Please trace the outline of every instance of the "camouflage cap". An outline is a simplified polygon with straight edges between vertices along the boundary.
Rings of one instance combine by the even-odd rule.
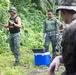
[[[11,7],[10,10],[7,11],[17,13],[17,9],[15,7]]]
[[[62,9],[71,10],[75,11],[76,13],[76,0],[62,0],[61,5],[57,8],[56,12],[57,12]]]

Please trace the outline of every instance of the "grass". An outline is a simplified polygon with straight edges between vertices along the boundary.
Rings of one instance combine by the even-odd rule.
[[[21,49],[21,57],[20,64],[21,62],[20,66],[16,66],[16,67],[13,66],[14,62],[14,60],[15,60],[13,55],[12,54],[10,50],[7,51],[1,54],[0,55],[0,75],[48,75],[48,67],[43,67],[39,66],[39,67],[34,65],[34,55],[32,51],[30,50],[26,50],[23,46]],[[57,74],[57,75],[61,75],[59,74],[62,73],[63,70],[61,68]]]

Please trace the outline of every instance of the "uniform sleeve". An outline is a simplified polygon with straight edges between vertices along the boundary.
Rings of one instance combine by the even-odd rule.
[[[57,19],[56,21],[56,35],[59,35],[59,26],[57,22]]]
[[[46,33],[46,23],[44,19],[43,24],[43,33]]]

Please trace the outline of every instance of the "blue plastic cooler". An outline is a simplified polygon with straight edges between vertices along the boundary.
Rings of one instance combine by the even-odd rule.
[[[45,52],[47,53],[35,53],[34,56],[35,65],[38,66],[42,65],[47,66],[49,66],[51,62],[51,59],[50,52]]]

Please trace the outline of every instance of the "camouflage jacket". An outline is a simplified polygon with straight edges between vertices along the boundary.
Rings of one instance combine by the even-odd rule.
[[[52,31],[56,31],[56,34],[59,34],[59,27],[56,19],[54,18],[51,19],[51,20],[47,18],[46,18],[43,23],[43,33],[51,32]]]

